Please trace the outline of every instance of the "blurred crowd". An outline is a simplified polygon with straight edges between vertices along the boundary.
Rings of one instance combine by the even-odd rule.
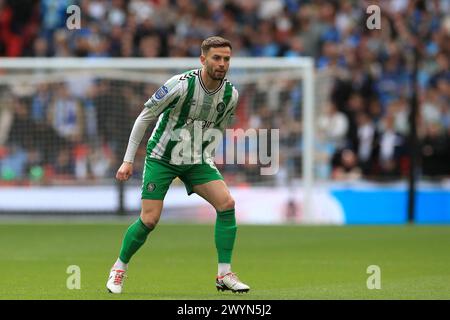
[[[0,130],[0,180],[17,182],[18,181],[38,183],[67,183],[90,180],[99,180],[114,177],[114,171],[121,163],[134,120],[140,112],[145,98],[136,94],[146,92],[142,84],[134,92],[130,85],[107,80],[94,81],[86,86],[86,90],[77,91],[77,81],[85,83],[87,79],[77,79],[72,83],[59,82],[41,83],[30,91],[28,86],[12,86],[0,85],[0,122],[2,130]]]
[[[315,58],[317,74],[328,73],[332,84],[324,99],[317,107],[316,174],[319,178],[340,180],[357,179],[399,179],[408,175],[411,146],[408,137],[411,121],[409,117],[414,47],[418,55],[418,146],[420,170],[423,177],[439,178],[450,177],[450,0],[379,0],[381,29],[369,29],[366,22],[370,15],[365,10],[375,1],[329,0],[109,0],[0,0],[0,57],[198,57],[201,40],[212,35],[220,35],[232,41],[234,56],[253,57],[292,57],[311,56]],[[8,116],[0,109],[0,123],[6,124],[0,130],[0,164],[12,171],[2,172],[3,180],[15,175],[12,168],[22,159],[25,174],[41,177],[45,169],[37,163],[55,163],[50,171],[85,177],[90,176],[106,177],[114,171],[123,154],[134,117],[142,104],[154,88],[110,90],[121,86],[107,81],[93,84],[86,96],[80,97],[64,86],[38,88],[36,93],[26,98],[13,98],[14,112]],[[287,81],[284,89],[278,92],[278,101],[290,103],[267,104],[265,92],[252,91],[253,102],[244,98],[240,103],[240,127],[281,128],[281,168],[279,177],[292,177],[301,173],[301,89]],[[81,30],[69,30],[66,25],[68,5],[77,4],[81,10]],[[257,170],[250,166],[236,182],[257,182]],[[22,139],[23,128],[30,128],[26,147]],[[81,142],[86,141],[101,141],[91,150]],[[0,87],[0,100],[7,100],[8,89]],[[242,174],[239,170],[224,168],[232,176]],[[60,144],[70,146],[59,150],[51,147]],[[27,150],[27,155],[13,149],[21,147]],[[105,97],[112,94],[120,95],[112,100]],[[72,163],[72,158],[83,159],[77,163]],[[89,113],[95,114],[95,121],[88,117]],[[120,115],[112,120],[111,114]]]

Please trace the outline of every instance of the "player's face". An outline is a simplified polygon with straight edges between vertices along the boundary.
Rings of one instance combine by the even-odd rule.
[[[200,59],[205,67],[207,73],[211,79],[216,80],[223,80],[229,68],[231,55],[231,49],[228,47],[220,47],[216,48],[210,48],[205,57],[203,54]]]

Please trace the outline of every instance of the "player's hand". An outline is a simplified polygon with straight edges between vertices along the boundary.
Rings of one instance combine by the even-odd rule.
[[[116,174],[116,179],[120,181],[125,181],[129,179],[132,175],[133,171],[133,164],[129,162],[123,162]]]

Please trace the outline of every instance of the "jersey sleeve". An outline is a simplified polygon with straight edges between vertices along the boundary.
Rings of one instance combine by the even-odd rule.
[[[144,104],[144,108],[136,120],[130,135],[124,158],[124,161],[132,163],[134,162],[135,155],[143,137],[151,121],[157,117],[178,97],[182,94],[182,87],[178,76],[175,76],[170,79],[154,93],[150,99]]]
[[[135,155],[137,151],[143,137],[149,125],[154,117],[150,114],[150,110],[148,108],[144,108],[140,114],[137,118],[133,126],[129,139],[127,147],[123,161],[133,163],[134,161]]]
[[[174,76],[158,89],[144,105],[145,107],[149,109],[149,115],[155,118],[159,116],[176,98],[181,96],[183,88],[181,81],[179,80],[179,76]]]

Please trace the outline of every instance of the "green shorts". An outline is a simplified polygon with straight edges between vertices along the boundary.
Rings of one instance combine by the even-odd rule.
[[[147,156],[145,162],[143,173],[143,176],[141,198],[144,199],[163,200],[173,179],[179,177],[184,184],[188,195],[193,194],[193,186],[206,183],[215,180],[223,180],[222,176],[212,161],[210,163],[206,163],[187,165],[173,165],[166,161],[151,158]]]

